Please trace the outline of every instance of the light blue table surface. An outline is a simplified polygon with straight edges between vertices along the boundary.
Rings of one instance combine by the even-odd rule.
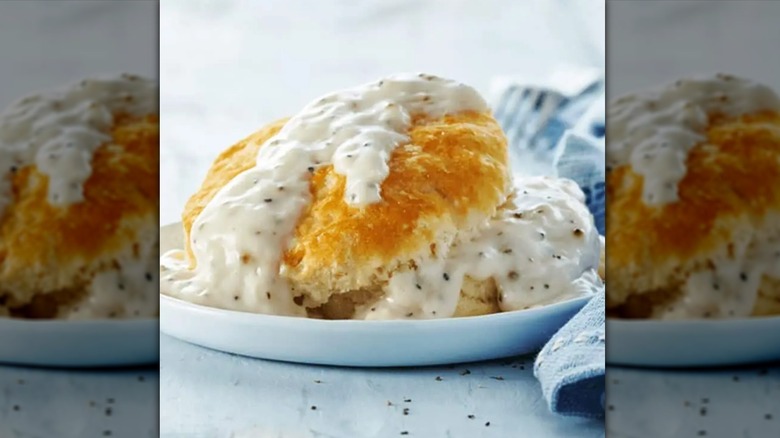
[[[159,385],[157,367],[150,367],[115,370],[54,370],[39,368],[0,366],[0,438],[80,438],[109,436],[115,438],[150,438],[158,436],[158,389]]]
[[[532,371],[532,357],[527,356],[489,362],[409,369],[360,369],[303,365],[252,359],[200,348],[163,335],[161,339],[161,397],[160,416],[162,436],[311,437],[395,437],[406,431],[410,437],[502,437],[524,436],[599,437],[604,435],[603,421],[555,417],[547,409]]]

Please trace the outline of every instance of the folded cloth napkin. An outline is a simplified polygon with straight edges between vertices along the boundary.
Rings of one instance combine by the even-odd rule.
[[[578,183],[585,195],[587,205],[594,217],[597,228],[601,235],[605,235],[605,157],[604,148],[593,138],[573,131],[569,131],[564,134],[557,149],[557,154],[554,158],[554,167],[557,171],[557,176],[571,179]]]
[[[551,338],[538,355],[534,367],[535,374],[541,384],[543,393],[552,412],[562,415],[592,418],[604,418],[605,380],[605,292],[602,284],[593,291],[593,297],[584,308]],[[542,134],[548,137],[546,144],[557,144],[549,157],[552,167],[559,177],[572,179],[579,184],[586,196],[586,203],[593,214],[598,231],[604,235],[605,190],[604,126],[604,92],[595,95],[591,92],[574,98],[554,116],[554,120]],[[510,149],[513,154],[534,154],[533,145],[511,144]]]

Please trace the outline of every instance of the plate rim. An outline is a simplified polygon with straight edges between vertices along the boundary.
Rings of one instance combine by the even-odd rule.
[[[370,368],[396,367],[401,368],[445,365],[495,359],[522,354],[532,354],[540,349],[585,306],[591,297],[585,296],[534,309],[475,316],[421,320],[327,320],[244,312],[203,306],[168,296],[161,296],[161,312],[170,314],[161,318],[160,333],[182,342],[206,349],[248,358],[318,366]],[[296,341],[284,348],[272,347],[259,347],[256,340],[246,341],[246,333],[278,331],[296,333],[304,337],[327,335],[329,342],[366,345],[367,339],[372,339],[370,348],[376,347],[377,339],[391,344],[390,351],[400,345],[412,346],[421,339],[431,339],[453,333],[483,333],[498,328],[506,334],[499,337],[498,344],[506,344],[510,336],[517,340],[517,332],[524,333],[517,352],[509,348],[496,350],[496,342],[477,341],[481,346],[474,346],[474,340],[467,342],[472,347],[466,348],[457,337],[444,343],[446,347],[434,357],[420,351],[418,346],[411,349],[412,353],[393,354],[391,359],[381,353],[378,357],[357,357],[350,353],[328,354],[312,353],[306,342]],[[216,338],[201,334],[193,328],[193,321],[198,321],[197,327],[208,327],[207,332],[222,333]],[[242,340],[237,342],[226,341],[225,333],[234,333]],[[267,336],[263,335],[260,344],[268,345]]]
[[[746,324],[761,324],[771,322],[780,323],[780,315],[763,315],[765,316],[720,319],[704,319],[670,320],[638,319],[605,318],[606,324],[611,324],[620,325],[634,329],[641,327],[653,327],[653,329],[664,327],[669,329],[673,328],[694,327],[711,327],[713,326],[722,327]]]
[[[149,323],[154,321],[159,322],[159,318],[124,318],[108,319],[110,318],[74,320],[50,318],[44,319],[35,319],[19,318],[0,316],[0,324],[8,324],[37,326],[52,325],[66,325],[70,326],[83,325],[81,326],[108,324],[124,325]]]
[[[607,335],[606,365],[613,367],[624,367],[655,370],[675,370],[720,369],[737,366],[757,366],[768,361],[780,361],[780,349],[776,352],[772,349],[752,349],[741,351],[732,349],[727,357],[713,358],[718,355],[712,353],[713,339],[723,336],[737,336],[758,331],[765,333],[767,328],[780,327],[780,316],[762,316],[758,317],[736,318],[719,320],[711,319],[679,320],[670,321],[664,320],[629,320],[614,318],[606,318]],[[672,356],[669,348],[658,347],[662,344],[670,344],[665,339],[670,336],[676,336],[686,341],[696,341],[707,337],[708,343],[694,342],[700,357],[687,357],[683,359]],[[633,347],[618,353],[616,347],[624,347],[628,344],[634,345],[652,339],[653,345],[644,347],[659,354],[648,360],[648,353],[638,355]],[[612,342],[613,348],[608,347]]]
[[[18,353],[19,340],[0,341],[0,366],[16,366],[58,370],[122,369],[158,365],[160,356],[159,347],[160,320],[151,318],[120,320],[34,320],[0,317],[0,329],[32,346],[22,348],[22,354]],[[70,353],[66,355],[52,353],[53,349],[45,349],[48,353],[30,353],[30,348],[44,346],[51,342],[56,342],[68,349],[94,348],[95,342],[116,344],[118,340],[123,340],[123,346],[127,342],[132,342],[133,346],[121,349],[120,353],[96,353],[85,356],[81,354]]]

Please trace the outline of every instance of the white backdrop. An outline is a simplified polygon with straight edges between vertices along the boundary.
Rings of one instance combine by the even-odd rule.
[[[0,1],[0,106],[1,110],[17,99],[31,93],[78,81],[87,76],[128,72],[156,78],[158,73],[157,50],[157,1],[118,1],[104,2],[67,0],[69,1]]]
[[[742,0],[720,1],[698,1],[609,1],[607,34],[608,42],[608,91],[610,99],[626,92],[675,80],[679,77],[699,73],[721,72],[742,75],[780,88],[780,2],[771,0],[757,1]]]

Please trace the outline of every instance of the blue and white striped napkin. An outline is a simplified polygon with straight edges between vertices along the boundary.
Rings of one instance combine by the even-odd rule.
[[[605,307],[604,288],[600,287],[587,305],[561,329],[551,339],[543,348],[537,357],[534,370],[551,411],[561,415],[594,418],[604,418],[605,380]],[[527,161],[522,155],[547,157],[546,167],[558,176],[571,179],[579,184],[586,196],[586,203],[593,214],[599,232],[604,235],[605,195],[605,150],[604,145],[605,123],[605,98],[602,87],[590,87],[581,94],[567,100],[541,134],[547,141],[536,143],[542,147],[555,146],[547,153],[542,154],[532,146],[521,144],[510,144],[510,152],[517,155],[513,161]],[[507,86],[503,93],[499,93],[499,104],[504,104],[515,95],[511,86]],[[508,132],[516,128],[511,122],[504,122],[503,129]],[[500,120],[508,120],[505,114]]]

